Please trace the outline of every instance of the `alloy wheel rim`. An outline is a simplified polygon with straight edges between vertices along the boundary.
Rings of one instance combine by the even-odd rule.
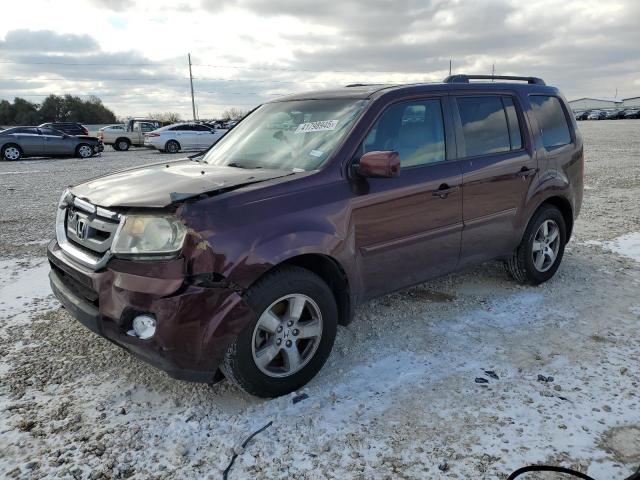
[[[547,219],[539,227],[534,237],[532,249],[533,265],[541,273],[548,271],[555,263],[558,255],[560,244],[560,230],[558,224],[553,220]]]
[[[92,152],[91,148],[87,146],[81,146],[79,150],[80,156],[84,158],[87,158],[91,156]]]
[[[127,148],[127,142],[121,141],[119,144],[119,148],[122,150],[126,150]]]
[[[314,300],[304,294],[289,294],[278,299],[274,302],[261,314],[255,327],[252,338],[252,349],[253,361],[261,372],[271,377],[281,378],[290,376],[296,373],[306,366],[313,357],[319,346],[322,334],[322,316],[319,308]]]
[[[19,158],[20,154],[17,148],[13,147],[8,147],[5,151],[5,158],[6,158],[10,160],[16,160]]]
[[[168,147],[171,154],[172,153],[176,153],[178,150],[177,144],[174,142],[170,142]]]

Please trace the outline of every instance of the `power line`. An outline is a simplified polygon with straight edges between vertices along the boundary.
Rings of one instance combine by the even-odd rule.
[[[269,67],[237,65],[202,64],[192,63],[192,66],[197,67],[219,68],[221,69],[226,68],[242,70],[274,71],[285,72],[324,73],[336,73],[357,74],[361,75],[366,74],[381,73],[390,74],[421,75],[421,72],[411,72],[392,70],[359,70],[355,71],[345,70],[329,70],[307,69],[299,69],[284,67]],[[25,62],[0,60],[0,64],[37,65],[51,65],[74,66],[101,66],[105,67],[114,66],[126,67],[137,66],[144,66],[163,67],[164,65],[156,63],[105,63],[89,62],[85,63],[79,62]]]
[[[153,67],[163,66],[156,63],[96,63],[92,62],[88,63],[68,62],[28,62],[10,61],[0,60],[0,64],[7,64],[30,65],[52,65],[75,66],[155,66]]]
[[[0,79],[0,81],[10,80],[23,81],[40,81],[38,80],[47,81],[88,81],[97,82],[120,81],[135,81],[142,80],[146,81],[169,80],[188,80],[188,77],[147,77],[125,78],[110,78],[102,79],[94,77],[93,78],[87,77],[5,77]]]
[[[256,70],[271,71],[292,72],[319,73],[336,73],[359,74],[359,75],[377,73],[394,74],[417,75],[421,75],[421,72],[417,72],[413,73],[409,72],[403,72],[388,70],[360,70],[356,71],[344,70],[328,70],[306,69],[297,69],[282,67],[250,67],[234,65],[199,64],[194,63],[192,66],[216,68],[228,68],[246,70]]]

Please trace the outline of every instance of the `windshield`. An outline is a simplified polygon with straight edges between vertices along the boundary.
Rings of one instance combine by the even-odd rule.
[[[302,171],[317,169],[334,151],[366,104],[366,100],[342,99],[308,100],[277,102],[261,106],[225,135],[204,157],[204,162],[216,165],[244,168],[259,168]]]

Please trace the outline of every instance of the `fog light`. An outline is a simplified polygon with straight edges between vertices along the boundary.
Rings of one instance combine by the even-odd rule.
[[[133,331],[138,338],[145,340],[151,338],[155,334],[156,326],[156,321],[154,317],[150,315],[140,315],[135,317],[133,321]]]

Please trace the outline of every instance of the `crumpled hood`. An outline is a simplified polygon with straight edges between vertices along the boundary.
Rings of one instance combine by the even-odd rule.
[[[159,163],[126,170],[94,179],[73,187],[70,191],[76,196],[103,207],[164,207],[181,200],[203,194],[289,175],[291,171],[256,169],[245,169],[232,167],[208,165],[186,159],[180,161]]]

